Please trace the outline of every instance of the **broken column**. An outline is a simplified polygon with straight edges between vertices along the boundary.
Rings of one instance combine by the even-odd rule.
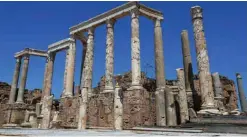
[[[114,92],[113,85],[114,68],[114,22],[116,21],[112,20],[107,20],[106,24],[107,26],[107,30],[106,47],[106,63],[105,80],[105,88],[103,92]]]
[[[240,74],[241,73],[236,73],[237,81],[239,95],[240,103],[241,108],[242,112],[247,112],[247,104],[245,95],[242,82],[242,78]]]
[[[27,76],[29,61],[29,55],[26,55],[22,58],[24,58],[23,61],[24,59],[23,64],[22,73],[20,81],[20,85],[19,87],[17,99],[16,103],[24,103],[23,97],[24,99],[24,93],[26,84]]]
[[[187,30],[183,30],[181,33],[182,48],[183,60],[184,71],[185,85],[186,94],[187,94],[188,107],[194,109],[193,93],[192,88],[193,90],[193,72],[191,56],[190,52],[190,48],[189,43],[188,34]]]
[[[197,58],[197,62],[199,77],[200,88],[201,94],[201,98],[202,102],[201,109],[198,113],[199,114],[204,114],[208,112],[213,113],[218,113],[219,111],[215,108],[214,101],[214,96],[212,84],[212,79],[210,71],[209,60],[207,51],[206,46],[206,41],[204,35],[203,23],[202,8],[199,6],[195,6],[191,8],[191,13],[194,32],[194,37],[195,41]]]
[[[123,105],[122,103],[121,88],[118,84],[118,82],[115,87],[114,100],[114,128],[117,130],[122,130],[123,128]]]
[[[21,63],[21,58],[16,58],[16,64],[15,68],[12,82],[11,89],[9,97],[9,103],[11,104],[15,102],[15,100],[17,89],[18,82],[20,69]]]
[[[215,98],[216,105],[220,111],[220,112],[225,113],[226,110],[223,102],[224,102],[223,92],[222,85],[220,79],[219,74],[220,73],[216,72],[212,74],[213,82],[214,84]]]
[[[66,74],[67,72],[66,76],[67,74],[66,79],[66,87],[65,91],[63,95],[63,97],[72,97],[73,95],[74,76],[75,64],[75,53],[76,55],[75,51],[76,49],[75,40],[71,43],[70,44],[68,51],[68,60],[66,70],[67,70]]]
[[[173,91],[169,88],[166,87],[164,90],[165,94],[166,114],[167,118],[166,119],[167,126],[176,126],[177,124],[176,112],[175,108],[175,104]]]
[[[141,80],[141,75],[140,58],[140,48],[139,31],[139,13],[138,9],[135,9],[131,11],[131,58],[132,76],[132,82],[131,89],[141,89],[142,87],[140,82]]]
[[[179,68],[180,69],[176,69],[177,73],[177,77],[178,83],[177,82],[179,92],[178,95],[179,99],[180,115],[181,123],[187,123],[185,122],[189,121],[188,107],[187,100],[185,84],[184,71],[183,69]]]
[[[93,56],[94,46],[94,28],[90,28],[89,30],[88,28],[88,32],[87,49],[86,56],[83,69],[83,75],[82,73],[83,78],[81,82],[80,88],[81,90],[81,95],[82,95],[80,99],[80,103],[78,123],[78,129],[86,129],[87,117],[87,113],[88,97],[91,91],[92,85],[92,78],[93,60],[94,54]]]
[[[156,82],[156,87],[157,87],[155,92],[156,110],[156,124],[159,126],[166,126],[166,120],[165,101],[165,93],[164,95],[165,82],[164,63],[163,46],[162,31],[161,24],[161,20],[157,19],[154,22],[154,29],[155,47],[155,56]]]

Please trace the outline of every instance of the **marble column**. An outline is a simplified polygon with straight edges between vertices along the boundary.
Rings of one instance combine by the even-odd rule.
[[[225,112],[226,111],[225,107],[223,103],[224,100],[223,93],[222,85],[220,79],[219,74],[220,73],[216,72],[212,74],[213,81],[214,85],[215,97],[216,105],[219,109],[221,112]]]
[[[179,92],[178,95],[179,99],[180,115],[181,123],[187,123],[185,122],[189,121],[189,117],[188,108],[187,99],[186,92],[185,83],[184,70],[180,68],[178,69],[176,69],[177,75],[178,84],[177,82]]]
[[[11,89],[9,97],[9,103],[11,104],[15,102],[16,95],[18,83],[20,69],[21,63],[21,58],[16,58],[16,63],[14,73],[12,82]]]
[[[44,92],[44,96],[50,96],[51,94],[52,80],[53,74],[54,64],[56,53],[49,53],[47,60],[47,72],[46,72],[47,74],[45,80],[45,84],[44,88],[45,86]]]
[[[239,95],[240,103],[241,108],[242,112],[247,112],[247,106],[246,97],[244,91],[242,82],[242,78],[240,74],[241,73],[236,73],[237,81]]]
[[[113,84],[114,70],[114,25],[115,21],[113,20],[107,20],[106,24],[107,26],[107,30],[106,47],[106,57],[105,62],[106,60],[105,78],[105,87],[104,92],[114,92]]]
[[[197,58],[197,62],[199,77],[200,88],[201,94],[201,98],[202,102],[201,109],[198,113],[199,114],[204,114],[208,112],[214,113],[218,113],[218,111],[215,107],[214,102],[214,94],[212,84],[212,79],[210,71],[209,59],[206,46],[206,41],[204,35],[203,23],[202,8],[198,6],[195,6],[191,8],[191,13],[194,32],[194,36],[196,49]]]
[[[186,94],[187,94],[188,107],[193,109],[194,107],[193,95],[193,91],[192,90],[194,86],[193,79],[193,72],[191,56],[190,51],[189,41],[188,34],[187,30],[182,30],[181,35],[182,48],[183,60],[184,71],[185,85]]]
[[[42,90],[42,94],[41,101],[43,99],[44,95],[45,91],[44,93],[45,89],[45,85],[46,86],[45,82],[47,75],[46,77],[47,73],[48,65],[48,60],[46,56],[46,61],[45,68],[44,77]]]
[[[17,100],[16,103],[24,103],[23,97],[24,99],[24,93],[26,84],[27,76],[29,61],[29,55],[25,55],[24,57],[23,55],[23,66],[22,70],[21,74],[22,73],[21,77],[20,84],[18,92]]]
[[[65,64],[64,76],[63,83],[63,88],[62,97],[65,97],[66,92],[67,80],[67,76],[68,64],[69,54],[69,50],[67,49],[66,51]]]
[[[165,78],[164,63],[163,44],[162,34],[161,21],[158,19],[157,18],[154,22],[154,30],[155,48],[155,59],[156,85],[155,97],[156,105],[156,124],[159,126],[166,126],[166,119],[165,102],[165,96],[164,92],[165,84]]]
[[[114,128],[117,130],[122,130],[123,128],[123,106],[122,102],[121,93],[119,92],[123,92],[121,90],[121,88],[118,84],[118,82],[115,87],[114,100]]]
[[[66,84],[66,89],[63,95],[63,97],[72,97],[73,95],[74,83],[74,79],[75,63],[75,54],[76,54],[75,52],[76,48],[75,41],[74,42],[70,44],[68,51],[68,62],[67,66],[66,70],[67,68]]]
[[[83,68],[85,60],[86,53],[87,47],[87,43],[86,42],[82,42],[81,40],[82,46],[83,44],[82,49],[83,47],[82,54],[81,66],[80,77],[79,85],[83,84],[81,83],[82,81]]]
[[[142,87],[140,81],[141,83],[141,74],[140,57],[140,48],[139,31],[139,13],[138,9],[135,9],[131,11],[131,58],[132,76],[132,82],[131,89],[141,89]]]
[[[78,124],[78,129],[84,130],[85,128],[86,130],[87,114],[88,96],[90,96],[92,87],[92,78],[93,64],[93,60],[94,54],[93,56],[94,50],[94,28],[90,28],[88,31],[87,49],[86,55],[87,55],[85,59],[83,70],[83,75],[82,73],[83,78],[81,82],[81,83],[80,87],[82,96],[81,95],[80,102]]]

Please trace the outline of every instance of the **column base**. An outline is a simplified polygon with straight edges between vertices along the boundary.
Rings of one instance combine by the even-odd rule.
[[[109,93],[110,92],[111,93],[112,92],[113,94],[114,90],[113,88],[105,88],[102,93]]]
[[[132,85],[131,87],[127,89],[129,91],[134,90],[138,90],[145,89],[141,86],[143,85]]]
[[[21,104],[26,104],[22,101],[17,101],[14,103]]]
[[[206,109],[203,109],[197,112],[197,114],[203,114],[201,115],[206,114],[220,114],[219,110],[214,108],[210,108]]]

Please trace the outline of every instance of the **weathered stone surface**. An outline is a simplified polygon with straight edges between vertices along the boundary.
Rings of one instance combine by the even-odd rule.
[[[122,130],[123,128],[123,100],[122,89],[119,87],[118,82],[115,87],[114,98],[114,128],[117,130]]]
[[[238,90],[240,102],[241,109],[243,112],[247,112],[247,103],[246,98],[243,87],[242,78],[240,74],[238,73],[236,73],[237,80]]]
[[[14,103],[16,98],[17,87],[18,83],[19,75],[21,64],[21,58],[17,58],[16,60],[16,64],[13,77],[12,82],[10,94],[9,103]]]
[[[44,96],[43,100],[42,109],[43,109],[42,114],[43,116],[41,126],[42,129],[46,129],[50,127],[49,126],[51,119],[50,121],[51,117],[52,106],[53,100],[53,96]]]

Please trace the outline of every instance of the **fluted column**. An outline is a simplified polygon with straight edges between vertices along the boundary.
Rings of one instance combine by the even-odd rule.
[[[183,30],[181,33],[182,50],[183,58],[184,73],[185,83],[185,88],[187,95],[188,107],[190,108],[194,108],[193,94],[192,90],[193,86],[193,71],[191,58],[189,42],[188,34],[187,30]]]
[[[88,96],[91,94],[92,82],[93,61],[93,57],[94,57],[93,53],[94,51],[94,28],[90,28],[88,31],[87,49],[86,55],[87,55],[85,59],[83,71],[83,75],[82,73],[83,78],[80,86],[82,97],[81,95],[80,101],[79,116],[78,125],[78,129],[86,129],[87,115],[87,114]]]
[[[73,95],[74,76],[75,64],[75,53],[76,55],[75,50],[76,50],[75,41],[74,42],[70,44],[68,51],[68,62],[67,66],[66,70],[67,68],[66,85],[66,89],[63,95],[63,97],[72,97]]]
[[[113,85],[114,68],[114,22],[116,21],[112,20],[108,20],[106,23],[107,27],[107,31],[106,46],[106,62],[105,79],[105,87],[104,92],[114,92]]]
[[[16,58],[16,63],[13,77],[12,82],[11,89],[9,97],[9,103],[11,104],[15,102],[15,100],[17,89],[18,82],[20,69],[21,63],[21,58]]]
[[[132,83],[131,88],[134,89],[140,89],[141,87],[141,82],[140,84],[141,78],[141,74],[140,57],[140,48],[139,31],[139,13],[138,9],[135,9],[131,11],[131,58],[132,76]]]
[[[25,55],[23,58],[24,62],[23,60],[23,66],[22,70],[21,74],[22,73],[21,77],[20,84],[18,92],[17,100],[16,103],[24,103],[23,97],[24,99],[24,93],[26,84],[27,76],[29,61],[29,55]]]
[[[154,20],[154,30],[155,48],[155,59],[156,85],[155,99],[156,103],[156,122],[158,126],[166,126],[166,120],[165,101],[165,96],[164,92],[165,84],[165,78],[164,63],[163,44],[162,33],[161,22],[159,19],[155,19],[157,20]]]
[[[186,94],[185,85],[184,70],[180,68],[178,69],[176,69],[177,75],[178,85],[179,95],[178,93],[179,99],[180,113],[181,123],[187,123],[185,122],[189,121],[188,106],[187,102],[187,98]]]
[[[198,6],[195,6],[191,8],[191,13],[194,30],[194,37],[195,41],[197,58],[197,62],[199,77],[200,88],[201,94],[201,98],[202,102],[201,109],[198,113],[207,113],[207,111],[210,111],[212,113],[218,113],[218,111],[215,107],[214,102],[214,94],[212,84],[212,79],[210,71],[208,52],[206,46],[206,41],[204,35],[203,23],[202,8]]]
[[[237,81],[239,95],[240,103],[241,108],[242,112],[247,112],[247,106],[246,97],[244,91],[242,82],[242,78],[240,74],[241,73],[236,73]]]

